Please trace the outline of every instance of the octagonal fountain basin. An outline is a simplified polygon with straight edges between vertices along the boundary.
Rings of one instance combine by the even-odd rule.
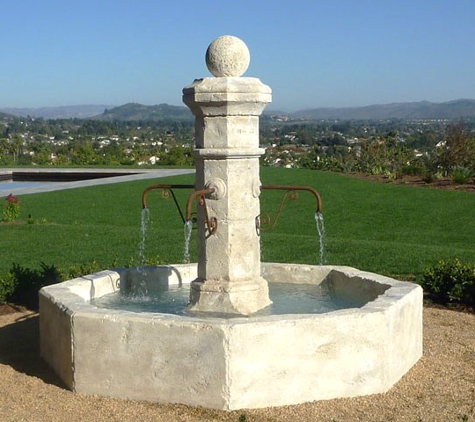
[[[262,275],[268,282],[275,309],[247,317],[184,313],[181,305],[170,312],[148,307],[135,309],[107,308],[101,302],[110,294],[130,296],[129,292],[145,280],[150,296],[156,291],[172,291],[170,303],[180,299],[175,294],[196,278],[196,264],[189,264],[105,271],[43,288],[40,292],[40,316],[41,354],[70,390],[79,393],[231,410],[296,404],[316,400],[357,396],[385,392],[401,378],[422,356],[422,290],[420,286],[348,267],[275,264],[262,264]],[[313,300],[320,302],[322,295],[330,298],[330,307],[322,310],[320,305],[311,306]],[[305,293],[292,298],[300,287]],[[282,281],[290,288],[282,292]],[[285,308],[286,301],[287,297],[292,304]]]

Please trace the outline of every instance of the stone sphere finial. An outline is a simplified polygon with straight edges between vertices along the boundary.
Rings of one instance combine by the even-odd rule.
[[[245,73],[250,63],[250,53],[245,43],[240,39],[234,36],[225,35],[215,39],[209,46],[206,52],[206,63],[209,70],[215,77],[239,77]]]

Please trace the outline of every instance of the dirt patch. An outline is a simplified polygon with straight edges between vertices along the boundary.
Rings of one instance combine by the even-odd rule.
[[[402,178],[392,179],[385,175],[350,174],[350,176],[380,183],[384,183],[419,187],[424,188],[428,188],[448,190],[461,191],[475,193],[475,183],[473,182],[465,184],[457,184],[453,182],[451,178],[439,178],[435,179],[429,183],[420,176],[403,176]]]
[[[0,315],[4,315],[9,314],[23,312],[28,312],[28,310],[22,306],[13,304],[0,304]]]

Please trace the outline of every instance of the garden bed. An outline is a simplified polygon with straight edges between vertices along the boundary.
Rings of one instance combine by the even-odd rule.
[[[431,188],[449,190],[456,190],[475,193],[475,182],[463,184],[455,184],[450,177],[439,178],[435,179],[429,183],[429,182],[424,181],[422,176],[403,176],[402,178],[392,179],[386,175],[350,174],[350,176],[381,183],[388,183],[426,188]]]

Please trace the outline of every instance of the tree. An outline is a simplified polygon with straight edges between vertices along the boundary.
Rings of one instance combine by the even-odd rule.
[[[444,142],[439,148],[436,160],[438,165],[442,170],[445,176],[451,174],[453,170],[459,167],[464,167],[474,171],[475,169],[475,137],[473,133],[461,119],[458,123],[453,123],[449,125]]]
[[[1,138],[0,141],[0,164],[3,165],[11,165],[13,162],[13,157],[11,153],[10,143],[8,139],[6,138]]]
[[[12,154],[13,154],[13,159],[14,163],[18,163],[19,158],[23,153],[23,140],[20,135],[14,135],[10,145]]]
[[[360,172],[370,174],[386,174],[391,177],[397,177],[401,171],[402,167],[413,161],[415,157],[413,151],[406,147],[404,143],[400,141],[397,133],[390,133],[385,137],[375,137],[364,141],[361,146],[356,158],[355,169]]]
[[[72,163],[78,165],[99,164],[100,158],[94,150],[92,146],[92,142],[88,141],[82,142],[75,142],[74,149],[74,153],[72,159]]]

